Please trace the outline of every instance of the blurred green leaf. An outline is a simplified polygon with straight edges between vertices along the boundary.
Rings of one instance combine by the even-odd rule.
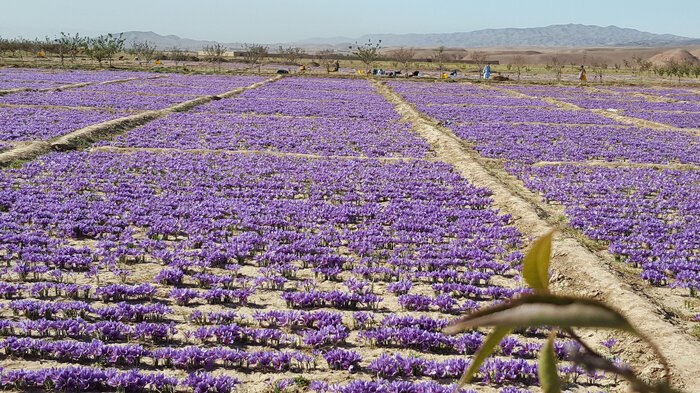
[[[614,328],[636,333],[636,331],[620,313],[595,300],[547,294],[531,294],[505,303],[479,310],[448,325],[443,331],[449,335],[480,326],[492,326],[513,328],[518,327],[543,326],[604,328]]]
[[[555,331],[553,330],[540,353],[538,364],[538,375],[541,386],[544,393],[561,393],[561,383],[558,376],[556,361],[556,356],[554,350],[554,343]]]
[[[531,248],[528,252],[524,259],[522,273],[525,280],[529,286],[537,291],[548,291],[548,271],[550,263],[551,245],[551,241],[554,231],[551,231],[546,234],[535,241]]]
[[[504,337],[512,332],[512,329],[505,327],[496,327],[488,336],[472,359],[469,367],[462,376],[458,384],[459,388],[460,387],[469,382],[477,371],[486,358],[494,352],[495,348],[501,341]]]

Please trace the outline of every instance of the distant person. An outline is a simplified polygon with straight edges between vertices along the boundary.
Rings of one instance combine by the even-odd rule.
[[[586,73],[585,69],[583,65],[581,65],[579,74],[578,79],[582,82],[586,82],[587,80]]]
[[[490,65],[488,64],[484,67],[483,72],[483,79],[488,79],[490,78],[491,70]]]

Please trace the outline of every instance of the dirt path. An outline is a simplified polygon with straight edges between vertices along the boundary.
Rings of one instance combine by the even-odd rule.
[[[231,97],[250,89],[255,89],[265,84],[279,80],[281,76],[274,77],[245,87],[240,87],[218,95],[200,97],[174,105],[166,109],[145,111],[132,115],[107,121],[82,128],[46,142],[39,142],[26,146],[12,148],[0,153],[0,168],[18,160],[28,160],[47,153],[52,150],[61,151],[76,149],[98,140],[108,138],[142,125],[171,113],[185,111],[213,100]]]
[[[612,168],[647,168],[660,169],[683,170],[700,170],[700,165],[688,164],[660,164],[648,163],[626,162],[612,162],[596,160],[588,160],[586,161],[540,161],[531,165],[534,167],[554,166],[563,165],[573,165]]]
[[[638,292],[629,284],[620,279],[620,274],[612,268],[606,260],[599,257],[566,231],[559,231],[553,239],[552,279],[559,291],[596,298],[616,307],[636,326],[641,327],[643,332],[654,339],[668,358],[673,374],[673,380],[676,385],[690,390],[700,386],[700,367],[697,360],[700,355],[700,343],[673,324],[671,316],[651,299]],[[554,227],[548,220],[555,220],[550,209],[543,209],[540,203],[534,203],[513,192],[514,185],[508,185],[494,175],[478,161],[478,155],[447,129],[439,128],[425,118],[390,88],[378,82],[373,82],[403,117],[404,121],[412,122],[415,130],[433,146],[438,158],[453,165],[466,178],[477,186],[489,188],[493,193],[494,204],[502,211],[515,217],[514,225],[527,237],[536,237],[542,235]],[[649,357],[647,349],[634,338],[624,337],[624,345],[626,352],[624,356],[632,365],[644,375],[658,375],[659,367],[657,362]]]
[[[192,149],[170,148],[138,148],[126,147],[104,146],[101,146],[91,149],[91,152],[105,152],[130,153],[143,151],[156,153],[175,152],[183,152],[201,154],[215,153],[230,154],[269,155],[279,157],[293,157],[317,159],[342,159],[365,160],[371,160],[383,162],[410,161],[435,161],[437,159],[412,157],[375,157],[361,156],[327,155],[300,153],[272,151],[266,150],[237,150],[215,149]]]

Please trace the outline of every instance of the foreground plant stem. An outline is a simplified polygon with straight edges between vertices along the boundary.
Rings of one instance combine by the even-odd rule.
[[[628,368],[621,368],[617,366],[609,360],[599,354],[587,345],[582,338],[575,333],[572,329],[569,328],[564,330],[571,338],[581,345],[585,352],[583,353],[578,352],[570,354],[570,360],[577,364],[581,364],[586,368],[590,370],[598,369],[619,375],[631,383],[633,389],[640,393],[663,393],[680,392],[670,387],[670,371],[666,360],[660,352],[656,345],[645,337],[641,338],[650,345],[663,366],[665,374],[663,383],[659,383],[655,385],[650,385],[638,378],[632,369]]]

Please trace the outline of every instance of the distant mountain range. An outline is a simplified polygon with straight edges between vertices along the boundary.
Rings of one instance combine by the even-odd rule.
[[[591,25],[567,24],[533,28],[517,28],[487,29],[467,32],[429,34],[370,34],[355,38],[346,37],[314,38],[293,42],[270,44],[271,49],[281,45],[289,45],[307,48],[321,48],[325,47],[346,50],[348,45],[355,42],[365,42],[370,39],[374,42],[381,40],[382,47],[432,47],[443,46],[451,48],[490,47],[594,47],[609,46],[620,47],[625,46],[648,47],[700,45],[700,39],[666,34],[657,34],[613,26],[604,27]],[[172,35],[163,36],[152,32],[129,31],[124,33],[127,42],[147,40],[156,44],[160,50],[175,47],[191,51],[201,50],[204,46],[218,43],[214,41],[193,40]],[[239,42],[221,43],[231,50],[243,48],[243,44]]]

